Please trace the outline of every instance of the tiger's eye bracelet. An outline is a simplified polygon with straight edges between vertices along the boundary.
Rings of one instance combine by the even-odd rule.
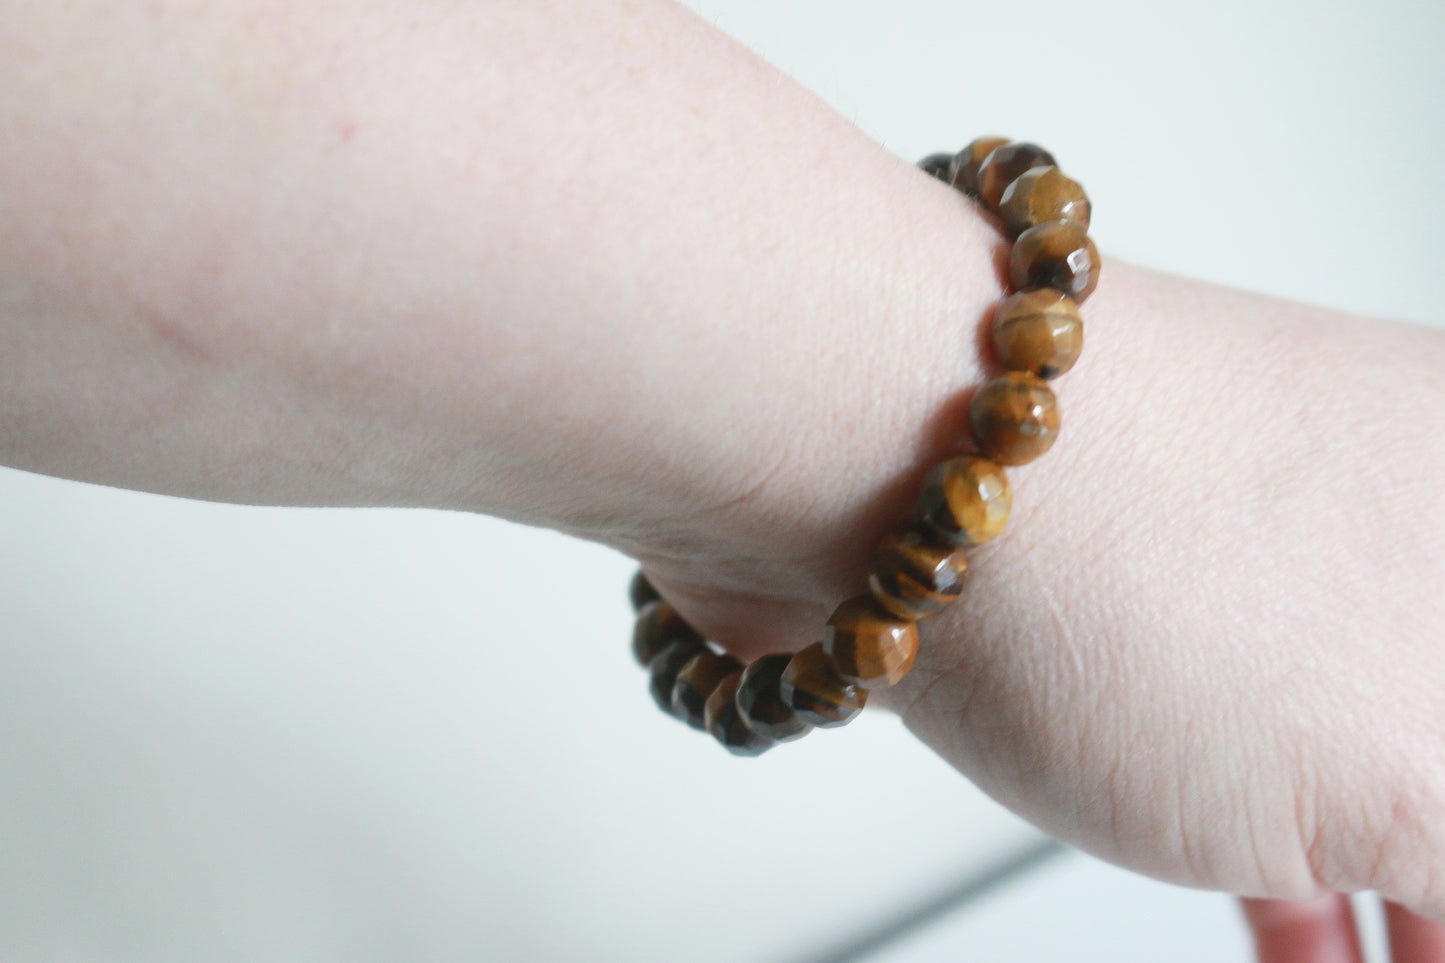
[[[638,571],[629,591],[637,617],[633,640],[633,657],[649,671],[651,695],[663,711],[709,733],[734,754],[752,756],[818,728],[843,726],[861,712],[870,690],[895,685],[912,669],[919,643],[916,621],[938,614],[959,596],[967,566],[965,550],[996,537],[1006,526],[1014,495],[1003,466],[1025,465],[1052,447],[1061,423],[1056,397],[1047,382],[1071,369],[1083,347],[1079,306],[1096,287],[1100,267],[1097,251],[1087,235],[1091,205],[1082,188],[1060,170],[1051,154],[1034,144],[991,137],[975,139],[958,153],[929,155],[918,166],[986,207],[1013,242],[1007,268],[1012,291],[993,311],[989,340],[1003,373],[978,387],[968,408],[976,454],[949,458],[931,468],[911,518],[883,539],[872,556],[868,592],[845,600],[830,616],[820,640],[797,652],[765,655],[746,666],[700,636]]]

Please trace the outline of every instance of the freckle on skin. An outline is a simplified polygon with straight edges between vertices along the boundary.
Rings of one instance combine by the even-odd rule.
[[[182,323],[164,311],[151,308],[139,308],[136,317],[158,340],[174,349],[183,356],[193,361],[208,364],[213,362],[212,356],[199,339],[192,335]]]

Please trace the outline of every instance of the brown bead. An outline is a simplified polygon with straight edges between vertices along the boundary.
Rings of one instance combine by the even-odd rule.
[[[634,611],[639,612],[648,603],[659,600],[661,596],[642,570],[639,569],[634,575],[629,586],[629,597]]]
[[[704,725],[704,715],[707,700],[722,679],[732,672],[742,670],[742,663],[732,656],[705,649],[698,653],[682,667],[676,678],[672,693],[673,713],[694,728],[701,729]]]
[[[666,713],[676,716],[673,700],[673,691],[679,674],[683,668],[702,651],[708,651],[705,643],[687,640],[670,643],[649,664],[649,690],[656,704]]]
[[[881,606],[870,593],[853,597],[840,604],[828,621],[822,641],[823,650],[832,661],[841,680],[871,689],[894,685],[911,670],[917,653],[919,640],[916,622],[909,618],[900,618]]]
[[[1100,264],[1097,249],[1083,228],[1076,224],[1060,221],[1052,221],[1032,227],[1019,235],[1010,254],[1009,273],[1011,282],[1016,289],[1022,291],[1040,288],[1053,288],[1071,296],[1078,303],[1082,303],[1096,287],[1099,278]]]
[[[1090,203],[1081,186],[1055,167],[1047,166],[1028,169],[1006,187],[1001,197],[998,210],[1006,232],[1011,237],[1016,237],[1025,230],[1042,223],[1058,220],[1076,223],[1087,230],[1090,222],[1091,210]]]
[[[704,714],[704,729],[733,754],[744,756],[756,756],[775,745],[774,741],[763,736],[751,728],[740,714],[735,698],[744,671],[740,669],[730,673],[719,682],[707,699]]]
[[[955,155],[944,153],[935,153],[919,161],[917,166],[927,174],[946,183],[949,183],[949,170]]]
[[[952,158],[946,178],[955,188],[972,197],[978,197],[978,176],[979,170],[984,161],[993,150],[1008,143],[1008,139],[1000,137],[981,137],[972,141]]]
[[[889,612],[902,618],[915,620],[938,614],[960,595],[967,564],[963,550],[920,523],[892,533],[884,538],[873,554],[869,584],[873,597]]]
[[[632,647],[634,657],[639,664],[646,667],[670,644],[683,641],[699,643],[703,641],[701,635],[683,620],[669,602],[659,599],[645,604],[638,614],[634,628]]]
[[[924,524],[957,546],[975,546],[994,538],[1004,530],[1011,510],[1013,494],[1007,475],[998,464],[980,457],[961,456],[939,463],[929,473],[919,502]]]
[[[997,210],[1004,191],[1015,179],[1031,168],[1056,165],[1055,160],[1051,154],[1037,145],[1026,142],[1009,142],[993,150],[978,168],[978,194],[991,209]]]
[[[1050,448],[1056,439],[1060,423],[1060,415],[1056,399],[1046,382],[1030,374],[1009,372],[986,383],[978,389],[970,404],[969,414],[975,440],[980,451],[988,458],[1003,465],[1021,465],[1033,460]]]
[[[763,655],[743,670],[736,697],[736,702],[743,719],[753,731],[776,742],[792,741],[805,735],[812,726],[799,718],[790,706],[783,700],[779,689],[781,676],[792,657],[790,653]]]
[[[841,726],[852,720],[865,706],[868,690],[840,678],[832,661],[823,650],[822,643],[818,642],[793,655],[780,678],[780,695],[802,720],[820,728],[831,728]]]
[[[1007,370],[1028,372],[1046,380],[1071,370],[1081,352],[1083,340],[1083,328],[1076,304],[1065,294],[1049,287],[1010,295],[996,308],[991,329],[991,340],[999,363]]]

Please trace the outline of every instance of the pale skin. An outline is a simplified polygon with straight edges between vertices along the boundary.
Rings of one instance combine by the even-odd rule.
[[[0,3],[0,463],[30,471],[192,497],[263,504],[409,505],[492,513],[602,541],[639,558],[665,595],[710,636],[745,655],[812,642],[832,605],[863,587],[871,545],[907,509],[929,463],[966,445],[961,399],[992,371],[978,326],[1002,291],[999,234],[965,199],[885,151],[805,91],[685,11],[665,3],[319,2]],[[1005,536],[974,552],[964,598],[924,628],[919,667],[895,690],[876,696],[949,763],[1046,831],[1117,863],[1164,879],[1259,897],[1302,899],[1368,888],[1434,920],[1445,920],[1445,536],[1445,334],[1281,302],[1150,272],[1106,256],[1105,278],[1085,306],[1086,354],[1060,383],[1063,437],[1044,458],[1013,473],[1017,505]],[[1316,937],[1339,928],[1338,899],[1250,906],[1259,933],[1288,911]],[[1404,959],[1445,960],[1433,924],[1392,909]]]

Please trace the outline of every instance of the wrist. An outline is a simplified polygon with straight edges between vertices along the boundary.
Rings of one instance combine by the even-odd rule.
[[[616,545],[639,559],[706,632],[719,624],[717,640],[742,651],[801,646],[812,639],[832,605],[865,583],[868,557],[882,535],[908,508],[929,465],[967,445],[967,396],[986,377],[980,323],[1003,289],[994,267],[1001,242],[966,199],[895,158],[886,158],[880,169],[847,188],[869,199],[847,205],[834,232],[799,241],[789,263],[779,266],[773,294],[788,310],[745,309],[729,322],[750,353],[743,365],[759,378],[735,404],[732,387],[713,392],[717,418],[698,438],[699,461],[686,467],[692,478],[657,478],[648,505],[639,505],[636,533]],[[809,601],[811,613],[783,629],[769,600]],[[743,596],[772,612],[743,627],[738,617]],[[725,617],[712,620],[703,608],[722,595]],[[665,526],[647,514],[661,505],[670,506]],[[680,406],[679,418],[696,413]]]

